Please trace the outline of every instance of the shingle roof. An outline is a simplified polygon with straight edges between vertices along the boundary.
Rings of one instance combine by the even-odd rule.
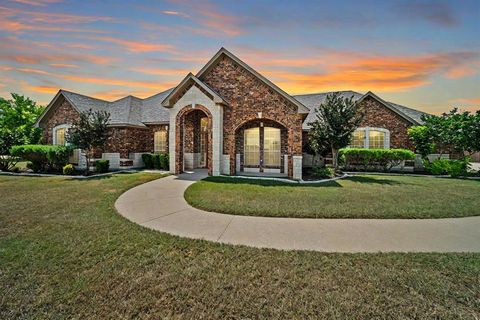
[[[321,93],[297,95],[292,96],[299,101],[304,105],[310,109],[310,111],[302,125],[302,129],[306,130],[310,129],[309,123],[315,120],[315,116],[317,108],[325,101],[327,95],[335,92],[324,92],[326,93]],[[392,109],[396,112],[402,115],[408,119],[410,119],[419,124],[424,123],[421,119],[422,115],[426,114],[424,112],[400,105],[391,102],[383,101]],[[366,95],[353,91],[338,91],[342,97],[346,98],[353,97],[353,100],[356,101],[360,99]]]

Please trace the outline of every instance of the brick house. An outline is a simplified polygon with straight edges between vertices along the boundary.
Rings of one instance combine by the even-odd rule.
[[[303,159],[308,156],[304,151],[309,129],[309,123],[315,119],[315,110],[326,98],[327,93],[290,96],[227,50],[222,47],[196,75],[190,73],[174,88],[145,99],[130,96],[111,102],[60,90],[36,122],[42,128],[44,142],[50,144],[65,144],[65,133],[83,110],[107,110],[111,115],[109,127],[110,137],[105,147],[95,155],[110,160],[112,167],[126,166],[141,166],[141,154],[147,152],[169,152],[170,170],[175,173],[196,168],[207,168],[210,175],[230,175],[251,173],[269,175],[287,176],[294,179],[302,179]],[[364,121],[353,136],[352,146],[370,148],[412,148],[406,132],[410,126],[420,124],[423,112],[385,101],[371,92],[364,94],[351,91],[342,91],[341,96],[350,97],[359,102],[365,113]]]

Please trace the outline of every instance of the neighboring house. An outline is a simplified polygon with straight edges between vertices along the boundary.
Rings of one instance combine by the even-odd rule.
[[[189,74],[174,88],[145,99],[129,96],[113,102],[101,100],[66,91],[60,90],[37,121],[37,125],[43,128],[44,142],[51,144],[65,144],[65,134],[71,124],[77,119],[80,112],[90,109],[107,111],[111,114],[110,127],[111,135],[105,147],[95,156],[106,158],[120,164],[137,165],[143,152],[168,152],[170,157],[170,167],[173,174],[199,167],[208,168],[210,175],[227,174],[231,175],[252,172],[260,174],[283,175],[299,180],[302,175],[302,161],[311,121],[315,120],[315,110],[324,100],[328,93],[290,96],[223,47],[196,75]],[[352,146],[370,148],[412,148],[406,132],[410,126],[420,124],[423,112],[385,101],[371,92],[363,94],[351,91],[341,91],[342,96],[352,97],[359,102],[365,113],[361,127],[355,132]]]

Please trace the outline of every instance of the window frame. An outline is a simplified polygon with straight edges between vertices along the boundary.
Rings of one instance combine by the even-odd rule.
[[[168,135],[166,130],[156,130],[158,131],[154,131],[153,144],[154,153],[166,153],[168,149]],[[162,132],[164,135],[164,140],[160,139],[160,141],[158,141],[158,144],[161,146],[163,143],[163,148],[159,148],[157,149],[157,141],[156,140],[157,134],[161,134]]]
[[[69,124],[60,124],[62,125],[58,125],[52,128],[52,144],[55,145],[59,145],[57,141],[57,130],[63,129],[65,130],[64,135],[64,144],[62,145],[66,146],[69,145],[67,141],[66,140],[66,136],[68,132],[68,131],[71,127],[71,125]]]
[[[251,127],[253,128],[248,128],[244,130],[243,134],[244,136],[244,141],[243,142],[244,148],[243,152],[244,156],[243,163],[244,167],[260,167],[261,151],[260,144],[260,127]],[[256,131],[256,137],[257,135],[256,144],[252,144],[250,148],[247,148],[247,133],[250,132],[254,132],[252,131]],[[256,147],[257,150],[251,151],[252,147]],[[251,159],[255,160],[251,162],[247,161],[247,159],[251,160]],[[251,157],[253,153],[254,157]]]
[[[388,129],[379,127],[372,127],[366,126],[368,127],[360,127],[355,130],[356,131],[364,131],[365,135],[364,143],[364,147],[362,148],[371,149],[370,144],[370,131],[376,131],[381,132],[385,134],[384,139],[384,149],[390,149],[390,132]],[[354,147],[350,145],[349,148],[354,148]],[[353,142],[353,137],[352,140]]]
[[[263,129],[263,166],[266,167],[274,167],[276,168],[281,166],[281,130],[280,128],[265,126]],[[267,131],[268,131],[271,130],[271,132],[275,132],[275,135],[278,135],[278,141],[276,140],[274,141],[278,142],[278,148],[273,149],[271,150],[267,150],[266,145],[267,147]],[[272,158],[277,158],[274,160],[278,160],[274,163],[269,163],[268,164],[267,159],[274,159]],[[272,144],[273,147],[276,144]]]

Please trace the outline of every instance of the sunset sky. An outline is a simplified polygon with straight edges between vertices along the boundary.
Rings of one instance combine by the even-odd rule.
[[[130,94],[143,98],[175,86],[189,72],[195,73],[223,46],[290,94],[311,93],[339,90],[372,91],[384,99],[432,113],[444,112],[455,106],[468,110],[480,109],[480,0],[434,1],[239,1],[146,1],[0,0],[0,96],[8,97],[10,92],[17,92],[31,97],[42,104],[47,104],[60,88],[112,101]]]

